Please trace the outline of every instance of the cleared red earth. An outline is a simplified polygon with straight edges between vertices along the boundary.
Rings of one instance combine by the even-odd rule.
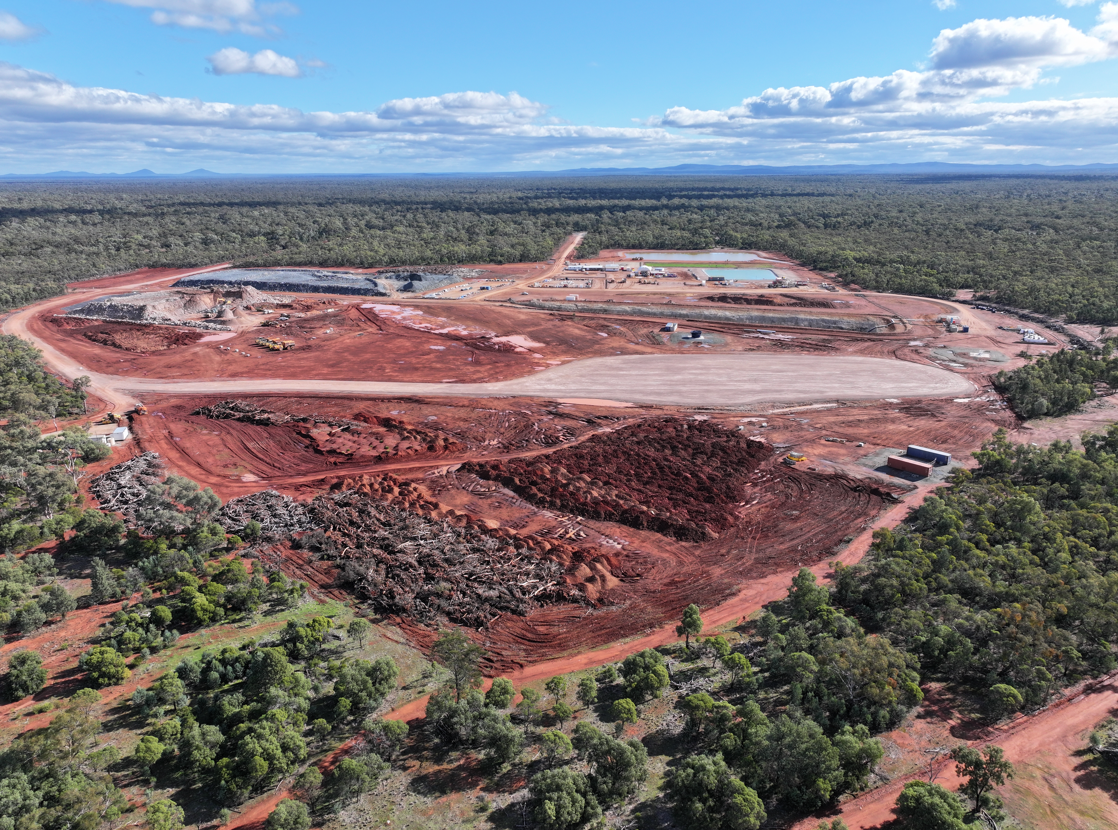
[[[1049,432],[1024,432],[989,385],[993,373],[1021,364],[1019,337],[998,327],[1011,323],[943,301],[820,289],[820,276],[778,263],[810,284],[801,290],[698,290],[678,280],[670,286],[598,285],[578,294],[596,303],[593,311],[530,309],[526,299],[564,299],[567,290],[533,287],[562,269],[558,263],[505,269],[512,282],[458,302],[298,295],[279,314],[242,313],[229,332],[59,317],[76,300],[134,290],[166,289],[182,272],[143,272],[75,285],[75,294],[11,315],[4,330],[34,338],[60,375],[93,374],[96,395],[118,411],[140,395],[150,414],[132,419],[135,442],[114,452],[113,464],[143,450],[159,452],[167,468],[213,488],[224,500],[272,488],[328,512],[324,499],[355,498],[333,513],[326,538],[359,542],[371,521],[381,533],[416,522],[447,527],[463,549],[483,548],[494,558],[490,570],[449,586],[452,602],[469,605],[476,589],[517,591],[516,611],[503,611],[472,631],[491,655],[486,669],[524,683],[617,660],[639,649],[671,642],[681,608],[696,601],[709,627],[735,622],[785,593],[791,577],[801,565],[825,575],[830,561],[856,562],[867,551],[873,528],[896,525],[943,478],[914,484],[880,469],[881,458],[912,443],[933,444],[963,461],[1001,426],[1030,441]],[[391,570],[392,607],[356,575],[364,561],[354,545],[283,543],[261,554],[324,595],[367,602],[420,646],[431,642],[439,626],[426,604],[409,614],[409,574]],[[695,398],[695,367],[752,355],[778,366],[773,396],[728,403]],[[1071,763],[1084,722],[1112,703],[1093,703],[1073,720],[1029,718],[1004,737],[1025,764],[1041,746],[1060,746],[1053,773],[1081,787]],[[878,332],[824,331],[810,325],[770,326],[691,320],[679,309],[774,310],[891,321]],[[852,829],[888,820],[895,793],[887,786],[843,808]],[[526,564],[543,568],[555,584],[540,593],[508,576]],[[432,384],[414,393],[345,389],[349,381]],[[254,804],[234,825],[260,824],[282,793]],[[750,370],[706,378],[708,388],[751,385]],[[869,375],[832,373],[825,388],[810,386],[831,367],[853,367],[870,357]],[[634,361],[626,374],[604,375],[584,358]],[[970,333],[947,334],[938,318],[964,314]],[[261,336],[293,340],[294,349],[273,352],[254,343]],[[402,705],[391,716],[407,719],[422,714],[423,700]],[[656,404],[631,393],[631,387],[655,381]],[[647,316],[610,312],[609,303],[646,306]],[[905,381],[896,394],[872,385],[888,375]],[[681,330],[702,329],[701,340],[663,330],[673,320]],[[781,462],[791,452],[807,457],[793,467]],[[1083,701],[1111,700],[1111,687]],[[96,628],[97,613],[72,625]],[[546,377],[577,379],[547,387]],[[1081,700],[1057,711],[1080,712]]]

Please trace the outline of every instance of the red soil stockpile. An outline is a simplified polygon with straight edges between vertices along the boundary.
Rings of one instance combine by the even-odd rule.
[[[400,458],[429,453],[462,450],[462,446],[455,440],[410,426],[395,418],[358,413],[355,421],[312,415],[293,415],[271,411],[246,401],[228,400],[197,409],[190,414],[216,420],[236,421],[262,426],[297,425],[296,433],[306,439],[314,452],[326,455],[341,455],[353,460]]]
[[[747,294],[724,294],[710,296],[705,299],[709,302],[754,306],[778,307],[787,308],[835,308],[834,304],[830,301],[804,298],[799,296],[785,294],[766,296],[759,296]]]
[[[174,456],[180,449],[212,471],[221,474],[262,478],[323,472],[338,466],[436,457],[464,449],[453,437],[393,418],[359,412],[351,419],[320,415],[316,412],[282,411],[270,409],[242,400],[221,400],[199,407],[177,406],[154,412],[155,417],[137,423],[138,432],[144,440],[167,430],[172,441],[146,441],[157,451]]]
[[[592,438],[578,446],[557,451],[545,459],[533,457],[468,466],[470,472],[499,482],[534,504],[588,518],[615,522],[639,529],[650,529],[675,539],[698,542],[718,536],[736,522],[736,511],[747,476],[773,451],[762,442],[748,439],[713,422],[666,418],[651,421]]]

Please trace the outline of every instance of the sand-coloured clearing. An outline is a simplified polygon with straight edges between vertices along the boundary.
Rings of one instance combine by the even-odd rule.
[[[934,366],[869,357],[748,353],[697,355],[631,355],[588,359],[548,369],[532,376],[493,383],[453,384],[294,380],[290,379],[187,382],[154,381],[135,378],[116,378],[115,384],[135,393],[209,394],[262,393],[322,393],[368,395],[444,395],[477,397],[518,396],[553,398],[594,398],[660,405],[743,407],[769,402],[810,402],[824,400],[864,400],[888,397],[948,397],[973,393],[975,387],[965,378]]]

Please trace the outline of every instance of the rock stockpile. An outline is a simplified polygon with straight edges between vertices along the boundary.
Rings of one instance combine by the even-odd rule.
[[[176,282],[175,286],[192,287],[230,285],[251,287],[263,291],[268,291],[384,297],[402,293],[433,290],[456,282],[462,278],[450,273],[432,273],[432,269],[409,268],[379,272],[375,275],[339,270],[261,269],[235,269],[188,276]]]
[[[206,315],[226,320],[234,320],[243,315],[246,308],[273,304],[289,300],[268,295],[250,286],[232,285],[214,283],[210,289],[172,290],[153,292],[137,292],[95,300],[69,308],[66,316],[88,319],[106,320],[154,325],[170,325],[191,327],[209,330],[228,331],[229,327],[220,323],[188,318]]]

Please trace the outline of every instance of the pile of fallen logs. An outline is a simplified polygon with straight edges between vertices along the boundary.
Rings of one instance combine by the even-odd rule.
[[[146,496],[148,487],[163,481],[165,474],[158,452],[146,452],[127,461],[113,467],[103,474],[93,479],[90,485],[90,492],[98,501],[102,510],[109,512],[120,512],[133,521],[135,511]]]
[[[402,510],[353,491],[317,497],[310,505],[311,518],[324,530],[327,543],[322,556],[338,560],[342,582],[354,585],[381,611],[433,626],[446,619],[479,629],[486,627],[504,612],[523,616],[542,604],[586,601],[582,594],[564,582],[562,565],[540,558],[533,552],[471,526],[462,527]]]
[[[195,410],[190,414],[214,420],[231,420],[264,426],[281,425],[291,423],[319,423],[339,427],[361,427],[359,423],[346,419],[323,417],[314,414],[299,416],[269,410],[247,401],[232,399],[227,399]]]
[[[293,419],[288,415],[274,412],[245,401],[231,399],[218,402],[212,405],[201,407],[190,414],[216,420],[231,420],[265,426],[288,423]]]
[[[304,504],[273,490],[266,490],[230,500],[217,515],[215,520],[229,531],[239,531],[250,521],[257,521],[261,526],[263,538],[272,540],[289,537],[295,533],[316,527]]]

